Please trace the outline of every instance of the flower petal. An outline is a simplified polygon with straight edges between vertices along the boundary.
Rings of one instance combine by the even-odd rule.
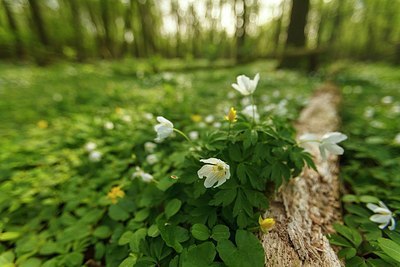
[[[204,182],[204,186],[207,188],[209,188],[213,186],[217,181],[217,179],[214,175],[210,175],[212,176],[207,177]]]
[[[200,168],[200,169],[197,173],[199,178],[202,179],[205,177],[209,177],[214,174],[213,173],[212,170],[213,170],[213,166],[211,165],[205,165]]]
[[[338,143],[347,139],[347,136],[339,132],[333,132],[325,134],[322,138],[322,142],[331,143]]]
[[[331,153],[331,154],[338,155],[343,155],[344,151],[345,150],[341,147],[335,144],[328,143],[326,144],[325,145],[325,149]]]
[[[389,223],[392,217],[390,215],[386,215],[376,214],[374,215],[373,215],[369,218],[372,222],[381,223]]]
[[[394,218],[392,216],[391,221],[391,225],[389,226],[389,230],[391,230],[391,231],[395,230],[396,226],[396,222]]]
[[[380,207],[372,203],[368,203],[367,206],[367,208],[376,213],[376,209],[380,208]]]
[[[157,121],[160,122],[160,123],[166,125],[164,126],[168,126],[172,128],[173,128],[173,123],[165,118],[161,116],[157,116]]]
[[[201,162],[209,164],[225,164],[224,162],[216,158],[211,158],[207,159],[200,159],[200,163]]]

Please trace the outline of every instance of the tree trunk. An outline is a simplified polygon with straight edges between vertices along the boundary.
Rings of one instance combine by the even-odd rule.
[[[43,46],[48,47],[50,44],[49,38],[46,32],[44,23],[41,11],[39,5],[39,1],[35,0],[28,0],[32,16],[33,22],[35,26],[39,39]]]
[[[321,159],[318,147],[312,146],[309,151],[314,157],[318,172],[305,168],[300,176],[291,180],[288,184],[281,188],[275,200],[271,202],[270,209],[266,212],[265,217],[274,217],[277,223],[275,228],[268,233],[260,236],[265,252],[266,266],[282,267],[305,266],[338,267],[342,265],[325,235],[334,231],[332,225],[333,223],[341,220],[340,199],[338,170],[339,166],[338,157],[331,155],[326,162]],[[338,109],[340,102],[340,96],[338,88],[328,84],[316,92],[309,104],[301,113],[296,127],[299,135],[306,133],[311,133],[322,136],[323,134],[337,130],[339,125]]]
[[[290,20],[287,32],[287,37],[285,47],[285,51],[280,63],[279,68],[303,68],[308,64],[306,63],[308,55],[304,55],[298,56],[301,55],[295,51],[298,50],[305,50],[306,40],[305,30],[307,21],[307,17],[309,10],[310,0],[292,0],[292,6],[291,11]],[[296,55],[292,57],[294,51]]]
[[[71,22],[73,26],[75,35],[74,38],[74,42],[75,48],[77,52],[77,61],[82,62],[86,57],[83,38],[84,38],[82,31],[82,26],[80,13],[79,6],[76,0],[68,0],[67,2],[68,2],[70,7],[72,18]]]
[[[245,0],[235,0],[235,4],[236,24],[236,34],[235,32],[236,39],[236,58],[237,62],[243,62],[246,60],[245,41],[246,36],[247,16],[247,6]],[[241,6],[242,12],[239,12],[240,10],[239,6]]]
[[[11,9],[11,5],[6,1],[8,0],[2,0],[3,5],[5,9],[5,11],[10,29],[14,36],[15,44],[15,53],[18,59],[19,58],[23,58],[25,54],[23,44],[20,35],[18,27],[13,13]]]
[[[113,58],[114,54],[113,43],[111,36],[110,25],[110,14],[109,16],[110,9],[109,11],[110,7],[108,0],[101,0],[100,3],[101,12],[101,16],[103,24],[104,34],[104,43],[105,55]]]

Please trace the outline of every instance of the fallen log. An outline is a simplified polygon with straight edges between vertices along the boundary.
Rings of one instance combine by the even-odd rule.
[[[288,266],[320,266],[333,267],[342,265],[334,250],[330,245],[325,235],[333,232],[332,223],[341,220],[339,184],[338,173],[338,156],[330,156],[327,161],[322,161],[318,148],[314,147],[310,152],[313,156],[318,172],[308,168],[304,169],[301,175],[282,187],[275,198],[271,201],[270,209],[265,212],[264,217],[273,217],[276,221],[276,227],[267,234],[260,234],[265,253],[265,266],[277,266],[281,267]],[[316,92],[305,109],[301,113],[295,126],[299,136],[305,133],[310,133],[320,136],[328,132],[336,131],[340,123],[338,112],[341,97],[338,88],[331,84],[325,84]]]

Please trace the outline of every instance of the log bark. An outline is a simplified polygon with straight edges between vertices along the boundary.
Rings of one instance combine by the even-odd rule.
[[[271,203],[270,209],[263,216],[276,218],[276,227],[268,233],[260,235],[265,252],[265,266],[291,266],[306,266],[333,267],[342,265],[336,254],[335,250],[331,247],[325,235],[333,232],[332,223],[341,220],[339,184],[338,173],[338,156],[331,156],[325,163],[321,158],[317,147],[313,147],[310,152],[314,157],[318,172],[311,169],[305,168],[300,176],[293,179],[279,190],[278,194]],[[336,131],[340,123],[338,112],[340,101],[340,93],[335,86],[326,84],[314,94],[306,108],[301,113],[296,128],[299,136],[305,133],[312,133],[321,136],[328,132]]]

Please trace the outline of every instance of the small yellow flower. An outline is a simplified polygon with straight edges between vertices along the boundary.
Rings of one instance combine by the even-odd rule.
[[[263,219],[260,215],[259,220],[259,222],[260,228],[262,232],[266,233],[271,230],[272,230],[275,224],[275,222],[274,218],[267,218]]]
[[[231,123],[236,122],[237,120],[237,111],[232,107],[231,107],[227,116],[225,116],[225,119]]]
[[[37,122],[37,127],[41,129],[45,129],[48,128],[48,122],[45,120],[41,120]]]
[[[111,201],[114,205],[115,203],[116,205],[118,197],[119,198],[123,198],[125,196],[125,192],[123,190],[122,191],[120,186],[114,186],[107,195],[107,196]]]
[[[202,121],[202,116],[197,114],[192,114],[191,116],[191,120],[194,122],[198,122]]]
[[[123,113],[123,109],[119,107],[116,107],[115,109],[115,113],[118,114],[122,114]]]

